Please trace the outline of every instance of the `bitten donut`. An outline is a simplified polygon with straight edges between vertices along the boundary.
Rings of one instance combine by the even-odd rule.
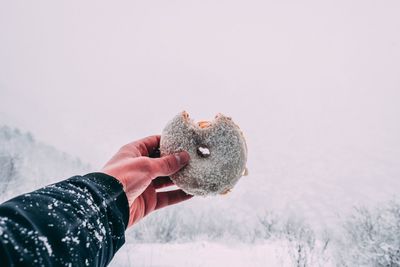
[[[241,176],[246,175],[247,148],[244,136],[239,127],[233,122],[231,118],[220,114],[216,115],[214,121],[201,121],[197,123],[190,119],[188,113],[184,111],[173,118],[165,127],[162,133],[160,143],[160,151],[162,156],[185,150],[190,154],[191,158],[189,164],[179,171],[171,176],[171,178],[175,184],[187,193],[194,195],[199,195],[203,196],[229,193]]]

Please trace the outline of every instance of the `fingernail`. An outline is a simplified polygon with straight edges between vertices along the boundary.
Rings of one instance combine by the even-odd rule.
[[[184,166],[189,162],[190,158],[189,154],[187,152],[183,151],[184,152],[181,152],[174,154],[177,161],[180,166]]]

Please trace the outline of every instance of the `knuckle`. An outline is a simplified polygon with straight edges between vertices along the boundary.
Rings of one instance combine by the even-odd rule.
[[[165,156],[164,163],[166,172],[168,172],[168,174],[173,173],[175,171],[176,167],[176,161],[174,157],[175,156],[167,156],[166,158]]]
[[[153,162],[148,158],[145,157],[141,158],[140,159],[140,169],[144,172],[148,173],[152,173],[154,170],[154,166]]]
[[[127,156],[139,156],[141,155],[140,150],[138,147],[138,144],[134,143],[128,143],[130,144],[123,145],[120,149],[118,154],[126,155]]]
[[[123,146],[119,148],[121,149],[119,149],[117,154],[119,154],[123,153],[127,150],[126,146],[128,145],[123,145]]]
[[[141,142],[139,142],[135,144],[135,148],[143,155],[147,154],[146,151],[147,153],[147,148],[145,144]]]
[[[119,152],[129,152],[132,148],[131,144],[126,144],[124,145],[120,148]]]

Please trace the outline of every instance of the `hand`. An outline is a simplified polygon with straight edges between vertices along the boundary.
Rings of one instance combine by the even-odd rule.
[[[153,211],[189,199],[194,196],[187,194],[181,190],[175,190],[164,192],[158,192],[155,190],[172,185],[174,184],[168,176],[175,173],[189,162],[191,156],[185,151],[159,158],[159,149],[160,135],[150,136],[123,146],[103,168],[102,172],[118,179],[122,184],[128,199],[130,210],[129,222],[128,227],[132,225]]]

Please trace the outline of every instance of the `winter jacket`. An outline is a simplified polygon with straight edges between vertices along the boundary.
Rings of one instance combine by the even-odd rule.
[[[128,224],[129,214],[128,202],[122,186],[115,178],[102,173],[92,173],[82,176],[76,176],[29,193],[18,196],[0,205],[0,266],[106,266],[111,260],[116,252],[125,242],[124,232]]]

